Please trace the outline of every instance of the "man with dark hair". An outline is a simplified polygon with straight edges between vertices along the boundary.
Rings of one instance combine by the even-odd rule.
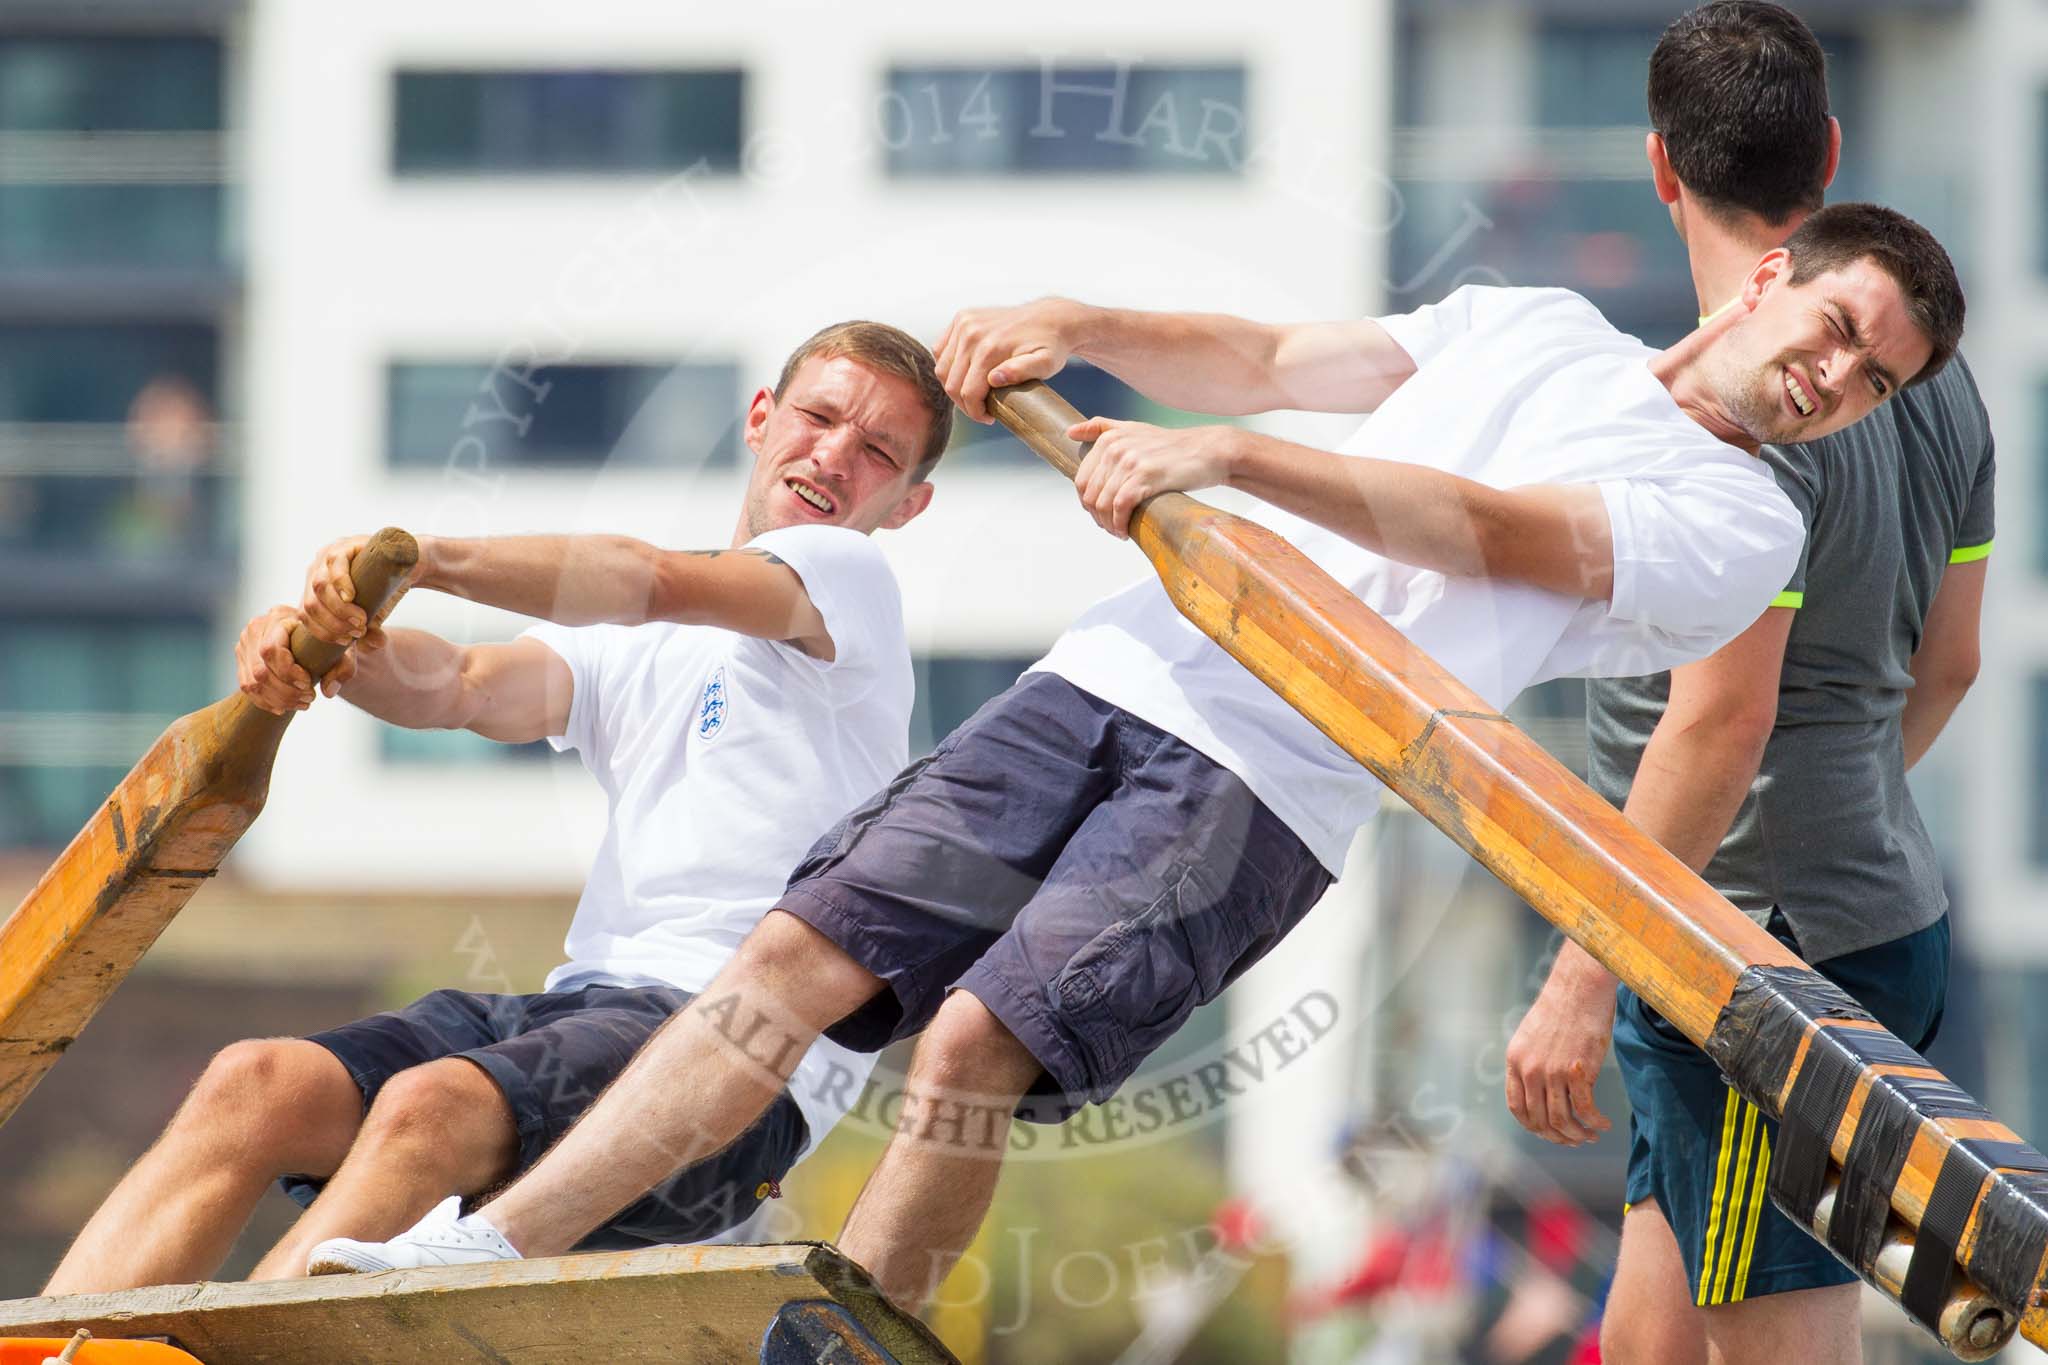
[[[700,1003],[678,1014],[553,1153],[466,1221],[478,1244],[555,1254],[694,1151],[714,1151],[745,1130],[780,1086],[781,1061],[821,1034],[868,1052],[920,1031],[897,1131],[838,1240],[901,1306],[922,1304],[984,1219],[1014,1119],[1050,1123],[1114,1093],[1193,1012],[1270,949],[1318,900],[1383,793],[1369,773],[1181,616],[1153,578],[1085,613],[1030,672],[821,840]],[[1926,370],[1959,314],[1922,333],[1911,310],[1960,303],[1953,290],[1916,298],[1874,257],[1792,286],[1793,258],[1779,249],[1751,263],[1737,307],[1664,353],[1624,335],[1568,290],[1466,288],[1405,316],[1277,326],[1228,317],[1099,309],[1064,299],[958,314],[936,350],[950,394],[980,421],[991,386],[1050,376],[1079,354],[1163,403],[1229,414],[1286,407],[1373,414],[1339,453],[1310,449],[1227,425],[1178,430],[1091,418],[1069,434],[1092,445],[1075,480],[1084,505],[1115,535],[1150,494],[1228,484],[1264,500],[1255,513],[1495,705],[1548,676],[1633,674],[1703,657],[1754,622],[1797,559],[1797,513],[1754,457],[1758,441],[1838,430],[1885,401],[1860,371],[1875,364],[1906,380]],[[383,1266],[418,1263],[411,1233],[367,1254]],[[1856,315],[1864,341],[1850,346],[1826,317],[1835,298]]]
[[[1805,444],[1767,447],[1763,456],[1808,526],[1804,553],[1784,590],[1758,623],[1713,657],[1660,675],[1589,683],[1590,780],[1610,800],[1911,1043],[1924,1049],[1942,1015],[1949,947],[1946,902],[1931,843],[1910,798],[1905,771],[1926,752],[1975,676],[1978,618],[1993,530],[1994,443],[1968,367],[1958,359],[1850,429]],[[1860,1359],[1855,1276],[1768,1200],[1776,1125],[1728,1088],[1709,1059],[1569,942],[1508,1050],[1507,1102],[1526,1128],[1561,1144],[1589,1142],[1608,1127],[1591,1095],[1611,1034],[1632,1108],[1627,1208],[1618,1267],[1603,1327],[1603,1358],[1622,1364],[1787,1361],[1835,1365]],[[1649,163],[1689,251],[1703,313],[1729,306],[1747,260],[1783,241],[1794,253],[1794,279],[1871,245],[1896,280],[1921,280],[1928,262],[1877,210],[1842,205],[1805,218],[1832,177],[1838,145],[1818,42],[1777,5],[1741,1],[1705,5],[1672,24],[1651,62]],[[1823,299],[1823,315],[1852,350],[1861,330],[1845,300]],[[1818,382],[1903,386],[1867,364],[1853,377],[1822,369]],[[1786,165],[1804,166],[1806,181],[1787,186]]]
[[[1700,6],[1671,23],[1653,52],[1649,66],[1648,113],[1667,169],[1687,188],[1689,209],[1778,224],[1821,207],[1839,155],[1840,127],[1829,111],[1825,54],[1817,38],[1796,15],[1776,4],[1729,0]]]
[[[314,560],[304,601],[256,616],[237,645],[241,690],[274,713],[310,706],[314,687],[286,644],[293,624],[352,648],[321,686],[388,723],[575,750],[608,797],[608,827],[567,934],[565,962],[530,996],[439,990],[406,1007],[299,1039],[246,1040],[216,1056],[169,1127],[91,1219],[51,1281],[52,1294],[194,1280],[213,1273],[264,1189],[274,1180],[309,1211],[257,1268],[257,1279],[304,1275],[313,1244],[336,1236],[388,1237],[437,1208],[441,1225],[455,1221],[458,1200],[500,1185],[539,1158],[663,1023],[703,988],[781,892],[787,870],[832,821],[904,763],[913,686],[897,583],[869,532],[903,525],[930,503],[928,473],[945,448],[953,412],[926,347],[893,326],[853,321],[815,333],[751,401],[741,432],[754,461],[728,550],[674,552],[618,536],[421,539],[414,585],[541,619],[511,643],[459,645],[420,630],[383,630],[355,605],[348,567],[361,538],[338,541]],[[740,1141],[681,1170],[593,1231],[592,1248],[702,1240],[737,1225],[851,1105],[872,1060],[824,1041],[792,1057],[788,1079]]]

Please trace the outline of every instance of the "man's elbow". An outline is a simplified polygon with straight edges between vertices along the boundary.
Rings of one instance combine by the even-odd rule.
[[[1719,764],[1754,767],[1760,763],[1776,724],[1776,695],[1774,691],[1768,697],[1744,698],[1721,705],[1693,711],[1683,722],[1683,729],[1696,747],[1711,754],[1707,761]]]
[[[1952,705],[1959,703],[1970,690],[1978,678],[1981,668],[1981,656],[1973,650],[1968,656],[1946,660],[1938,667],[1924,669],[1914,675],[1914,691]]]

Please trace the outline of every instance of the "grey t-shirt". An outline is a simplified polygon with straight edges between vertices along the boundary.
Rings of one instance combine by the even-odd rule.
[[[1947,908],[1932,844],[1906,786],[1900,718],[1926,616],[1947,565],[1983,557],[1993,538],[1994,447],[1987,414],[1966,364],[1958,357],[1932,382],[1905,390],[1862,423],[1817,442],[1763,451],[1782,488],[1805,517],[1809,533],[1798,570],[1775,605],[1797,607],[1786,646],[1776,725],[1752,789],[1705,874],[1708,881],[1759,923],[1780,907],[1808,961],[1820,961],[1897,939],[1938,921]],[[1640,678],[1596,680],[1588,684],[1589,780],[1605,799],[1623,805],[1645,747],[1668,699],[1669,673]]]

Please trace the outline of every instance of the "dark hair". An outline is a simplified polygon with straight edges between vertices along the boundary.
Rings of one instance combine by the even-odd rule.
[[[1928,230],[1901,213],[1872,203],[1843,203],[1826,208],[1806,219],[1784,244],[1793,261],[1790,283],[1796,286],[1868,258],[1900,286],[1913,323],[1934,348],[1927,365],[1904,383],[1908,387],[1933,379],[1956,353],[1965,327],[1966,299],[1948,253]]]
[[[798,369],[807,359],[844,357],[874,370],[908,380],[915,387],[928,418],[922,448],[915,462],[913,481],[925,481],[945,451],[952,431],[952,404],[936,372],[935,360],[928,348],[911,335],[887,324],[863,320],[852,320],[829,325],[801,343],[786,359],[772,394],[780,401]]]
[[[1826,54],[1804,22],[1782,6],[1757,0],[1719,0],[1690,10],[1667,27],[1649,60],[1648,107],[1652,127],[1662,136],[1675,176],[1711,210],[1751,212],[1776,226],[1797,212],[1821,207],[1830,142]]]

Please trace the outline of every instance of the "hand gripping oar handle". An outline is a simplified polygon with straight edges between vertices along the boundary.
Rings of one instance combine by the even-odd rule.
[[[363,608],[372,624],[379,622],[408,587],[419,558],[418,544],[412,535],[397,527],[386,527],[373,534],[351,560],[350,576],[354,586],[354,602]],[[290,635],[290,648],[295,658],[317,682],[345,654],[347,647],[321,640],[301,625],[294,626]]]

